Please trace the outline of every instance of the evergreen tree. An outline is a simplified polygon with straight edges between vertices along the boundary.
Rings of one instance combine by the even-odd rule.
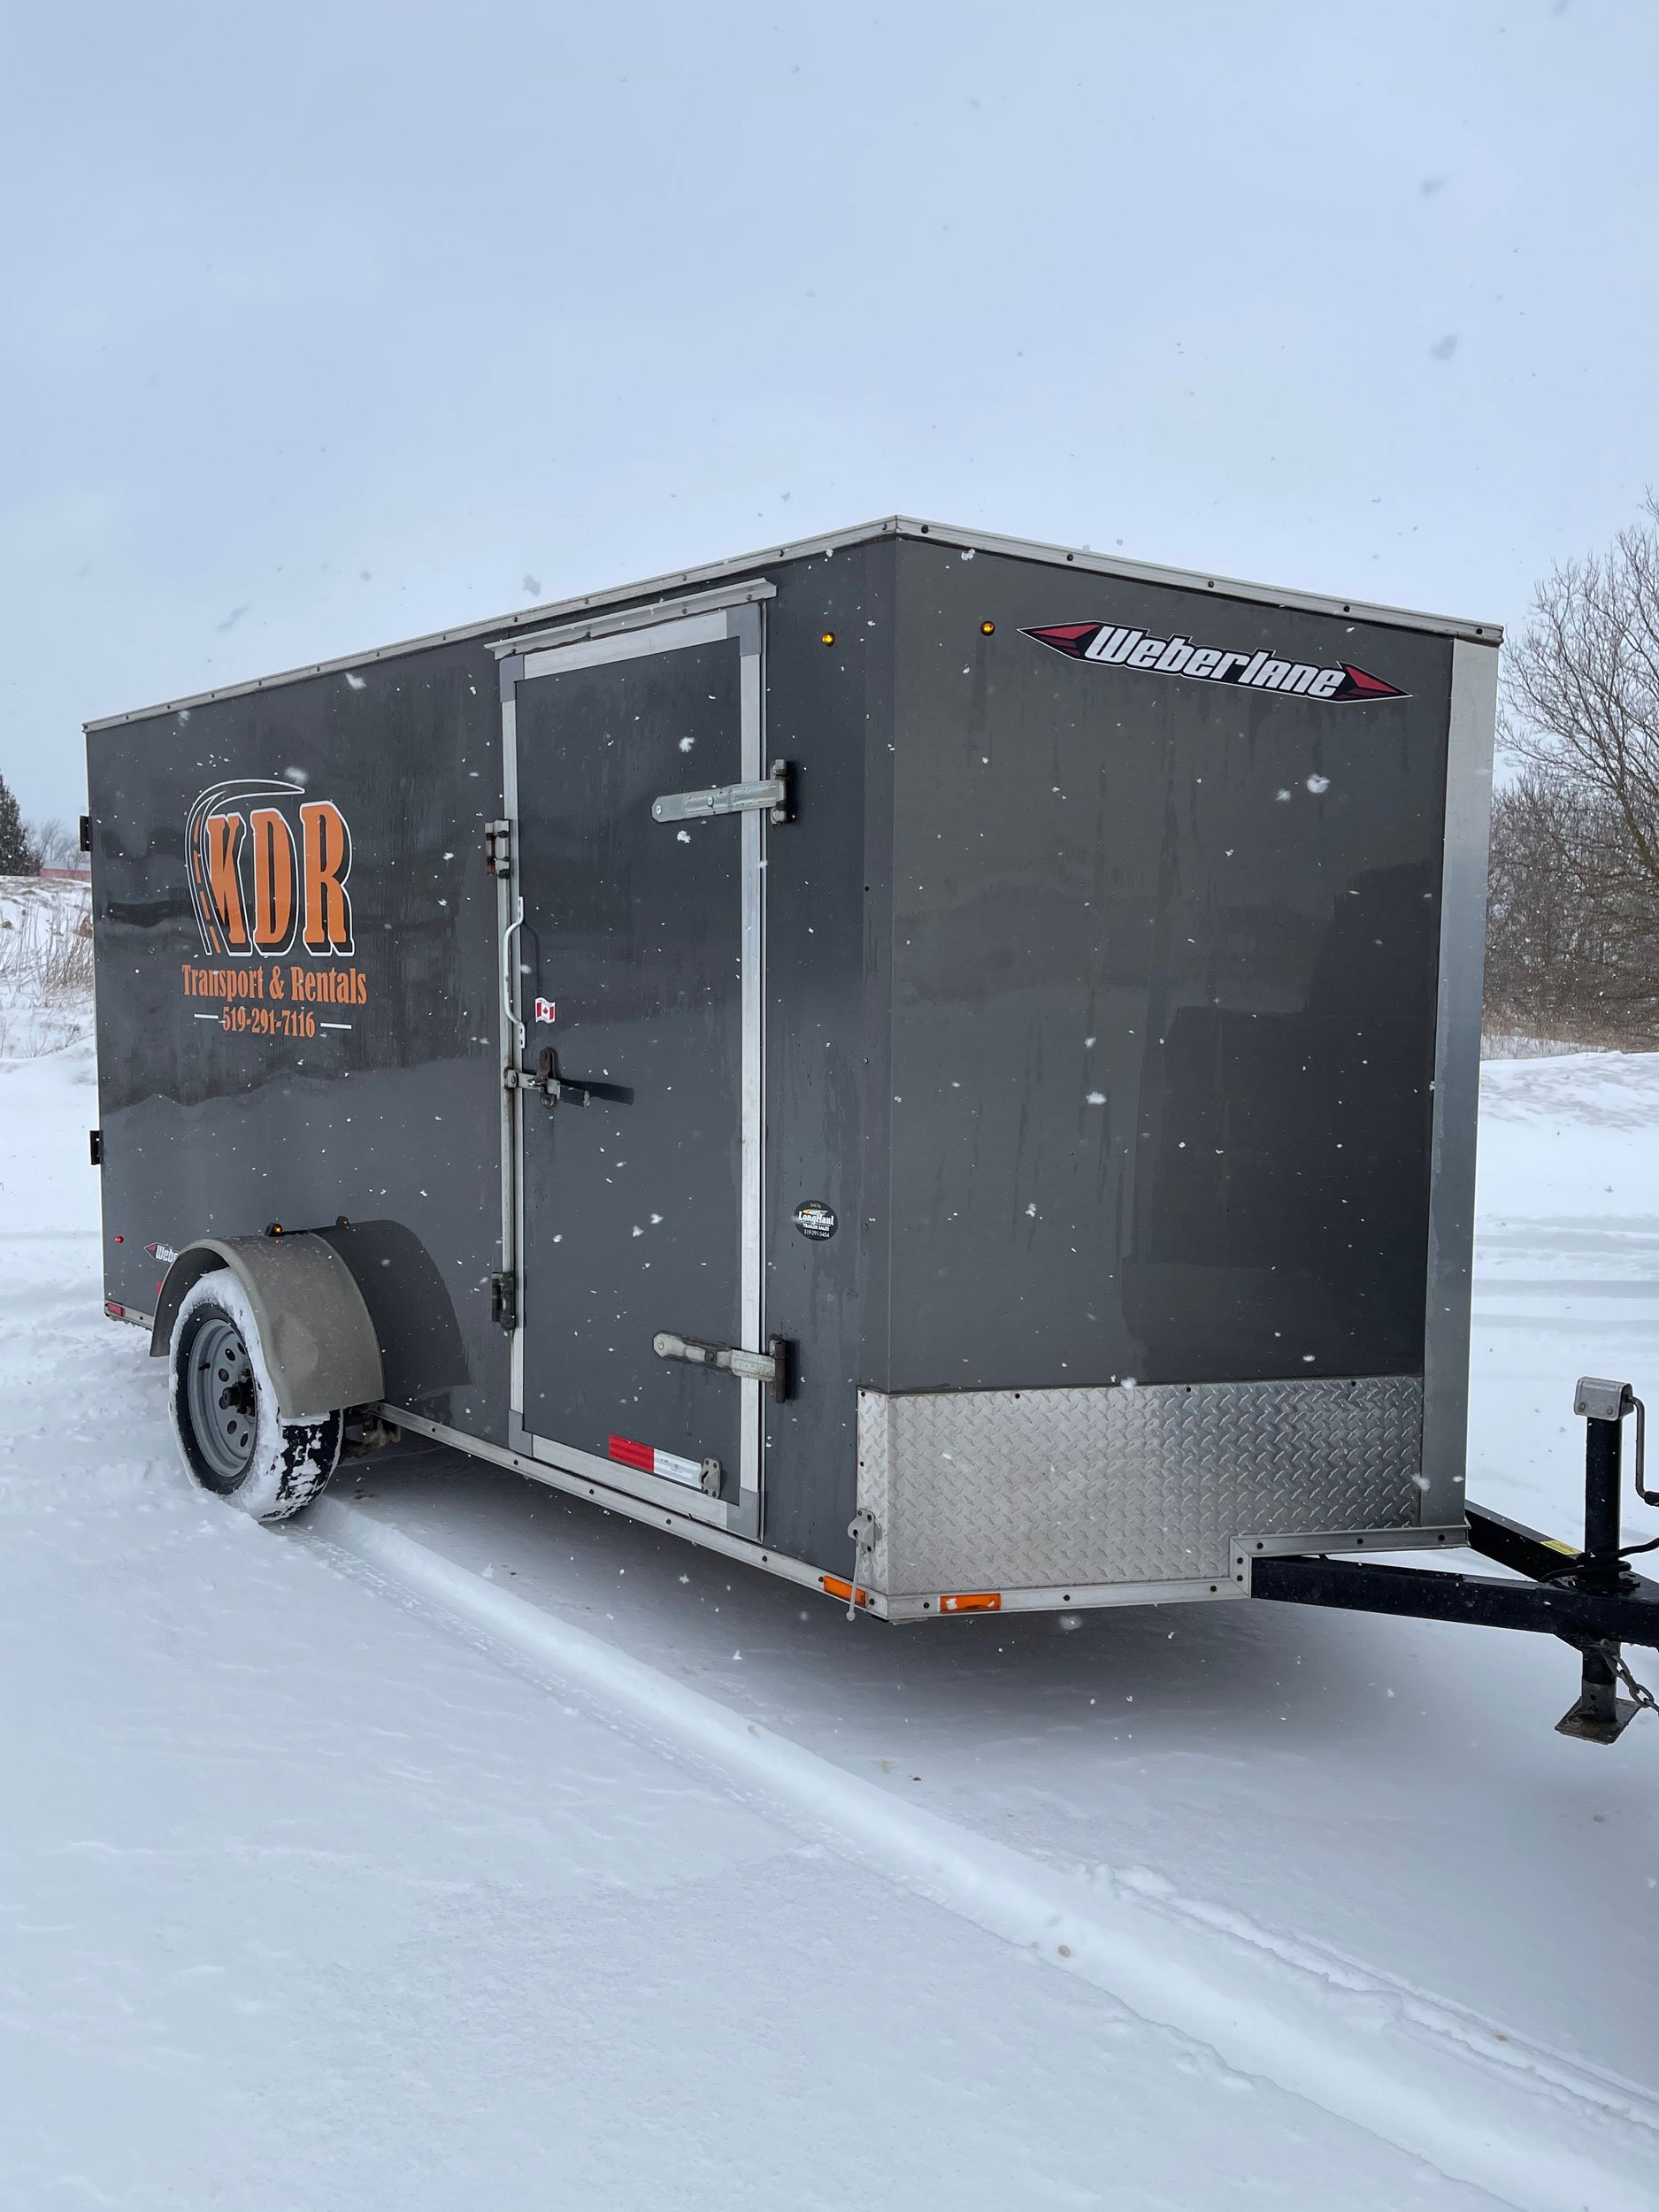
[[[0,877],[39,874],[40,860],[26,833],[16,799],[0,775]]]

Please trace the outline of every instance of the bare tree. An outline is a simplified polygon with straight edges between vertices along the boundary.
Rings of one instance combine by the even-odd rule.
[[[1609,552],[1559,566],[1538,589],[1528,624],[1505,656],[1502,740],[1519,776],[1494,798],[1488,993],[1494,1024],[1585,1041],[1652,1041],[1659,1033],[1659,503],[1649,495],[1644,521],[1620,533]]]
[[[78,831],[56,817],[31,825],[29,834],[42,868],[73,866],[80,851]]]
[[[1486,959],[1487,1029],[1591,1044],[1642,1041],[1659,1026],[1659,971],[1645,901],[1619,895],[1628,850],[1622,821],[1605,800],[1563,773],[1531,768],[1494,794],[1492,818]]]

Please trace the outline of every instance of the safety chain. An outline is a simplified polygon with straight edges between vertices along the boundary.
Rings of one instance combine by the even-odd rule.
[[[1618,1678],[1628,1690],[1637,1708],[1659,1713],[1659,1697],[1632,1676],[1621,1655],[1614,1659],[1614,1666]]]

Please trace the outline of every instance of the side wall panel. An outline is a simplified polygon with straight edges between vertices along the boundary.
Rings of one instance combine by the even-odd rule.
[[[331,1235],[363,1281],[388,1353],[388,1395],[472,1434],[506,1442],[506,1340],[489,1319],[488,1278],[499,1263],[495,891],[482,865],[481,825],[502,810],[496,662],[470,642],[388,660],[91,734],[107,1295],[148,1312],[164,1265],[145,1247],[284,1226],[353,1225]],[[798,1345],[798,1388],[787,1405],[768,1409],[765,1542],[793,1555],[833,1567],[851,1558],[845,1528],[856,1504],[861,1300],[886,1292],[886,1210],[864,1191],[867,1126],[885,1130],[895,547],[880,542],[765,568],[779,591],[767,606],[767,752],[794,765],[798,819],[768,833],[766,1326]],[[352,956],[324,962],[210,952],[190,891],[186,825],[203,791],[260,780],[299,786],[288,795],[227,791],[213,810],[241,815],[242,895],[252,932],[251,814],[298,808],[326,799],[349,826]],[[304,1036],[265,1033],[295,1006],[291,969],[360,975],[361,1005],[299,1002],[313,1019],[351,1023]],[[810,1240],[795,1225],[795,1209],[814,1200],[833,1210],[835,1234]],[[864,792],[869,776],[885,796],[867,823]],[[259,996],[224,978],[264,973]]]
[[[165,1264],[148,1251],[197,1237],[352,1222],[343,1247],[388,1333],[388,1394],[491,1437],[505,1433],[505,1340],[489,1318],[488,1276],[500,1263],[494,884],[483,870],[481,826],[502,803],[495,660],[472,643],[430,649],[89,734],[106,1295],[150,1312]],[[320,841],[314,860],[342,881],[343,901],[319,916],[338,940],[319,956],[303,944],[306,812],[333,807],[349,838],[349,861]],[[267,957],[250,940],[278,936],[292,895],[294,944]],[[192,807],[213,790],[188,842]],[[241,913],[224,914],[234,872]]]

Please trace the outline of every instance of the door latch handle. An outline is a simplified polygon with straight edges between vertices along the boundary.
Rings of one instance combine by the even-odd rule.
[[[773,1402],[782,1402],[790,1395],[793,1383],[793,1346],[787,1339],[772,1336],[766,1354],[761,1354],[730,1346],[687,1338],[664,1331],[654,1335],[653,1348],[657,1356],[727,1372],[741,1379],[750,1379],[767,1384]]]
[[[505,1088],[538,1092],[549,1107],[565,1102],[587,1108],[594,1100],[626,1104],[634,1103],[634,1093],[632,1087],[588,1079],[578,1082],[561,1075],[557,1050],[549,1047],[541,1050],[535,1072],[510,1068],[505,1072]]]

